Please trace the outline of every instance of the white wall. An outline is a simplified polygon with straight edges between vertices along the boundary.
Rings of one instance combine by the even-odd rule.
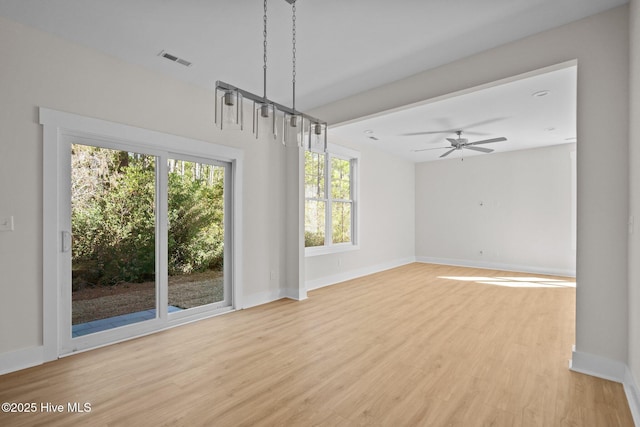
[[[571,180],[571,154],[575,149],[575,143],[557,146],[468,157],[462,161],[457,158],[441,161],[420,163],[416,167],[416,258],[421,261],[447,263],[553,274],[575,275],[575,251],[573,247],[571,208],[572,195]]]
[[[631,78],[630,129],[630,215],[634,217],[634,232],[629,237],[629,359],[628,363],[636,385],[640,385],[640,119],[640,59],[640,0],[631,0],[630,25],[631,44],[630,49],[630,74]],[[636,409],[640,411],[640,396],[636,395]],[[640,422],[640,413],[637,413],[636,423]]]
[[[42,132],[36,108],[40,106],[245,149],[243,201],[244,261],[244,299],[247,305],[259,303],[281,296],[287,287],[286,278],[294,275],[287,274],[284,206],[285,152],[281,145],[256,140],[251,132],[222,134],[213,124],[213,92],[191,86],[7,20],[0,17],[0,114],[0,217],[15,216],[15,232],[0,232],[0,363],[2,355],[42,345]]]
[[[359,209],[360,228],[359,233],[359,249],[335,254],[321,255],[306,257],[305,265],[307,289],[312,289],[362,275],[404,264],[413,261],[415,248],[414,229],[414,164],[408,161],[392,157],[377,150],[351,145],[346,141],[331,141],[360,152]]]
[[[481,53],[345,99],[315,110],[314,114],[336,123],[489,83],[574,59],[578,59],[578,76],[577,135],[580,146],[577,159],[578,174],[577,203],[577,276],[578,286],[576,314],[576,351],[626,363],[628,352],[627,222],[628,212],[628,135],[629,129],[628,96],[629,66],[628,60],[629,24],[629,10],[627,5]]]

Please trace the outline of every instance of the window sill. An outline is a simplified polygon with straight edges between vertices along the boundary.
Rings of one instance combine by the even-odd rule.
[[[326,246],[321,246],[315,247],[305,248],[305,257],[309,257],[323,255],[345,252],[351,251],[360,249],[358,245],[350,244],[336,244],[338,245]]]

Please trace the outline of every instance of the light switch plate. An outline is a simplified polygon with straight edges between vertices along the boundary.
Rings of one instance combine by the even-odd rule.
[[[0,220],[0,231],[13,231],[14,229],[14,220],[13,216],[8,216],[10,217],[1,217]]]

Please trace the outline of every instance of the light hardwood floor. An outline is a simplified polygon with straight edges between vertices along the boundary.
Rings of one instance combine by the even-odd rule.
[[[313,291],[305,301],[283,300],[187,325],[146,337],[72,356],[38,367],[0,377],[0,402],[47,403],[90,402],[91,413],[0,414],[0,426],[70,425],[143,426],[181,425],[228,426],[276,425],[289,426],[608,426],[633,426],[622,385],[572,372],[567,367],[574,341],[575,289],[571,287],[509,287],[520,282],[494,278],[517,277],[521,280],[535,275],[423,264],[413,264]],[[501,284],[481,284],[487,280],[457,280],[444,277],[491,278]]]

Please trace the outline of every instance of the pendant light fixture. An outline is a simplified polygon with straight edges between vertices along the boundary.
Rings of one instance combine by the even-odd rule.
[[[327,123],[323,121],[296,110],[295,98],[296,94],[296,0],[284,0],[292,5],[292,92],[293,96],[291,108],[270,100],[267,95],[267,0],[264,0],[263,31],[263,95],[259,96],[221,81],[216,82],[215,122],[219,125],[221,130],[239,129],[244,131],[243,116],[243,108],[244,100],[250,100],[253,104],[252,113],[253,131],[257,138],[263,134],[270,133],[275,140],[281,137],[278,133],[277,124],[281,117],[283,125],[282,130],[282,143],[288,146],[304,147],[314,151],[326,151],[327,145]]]

